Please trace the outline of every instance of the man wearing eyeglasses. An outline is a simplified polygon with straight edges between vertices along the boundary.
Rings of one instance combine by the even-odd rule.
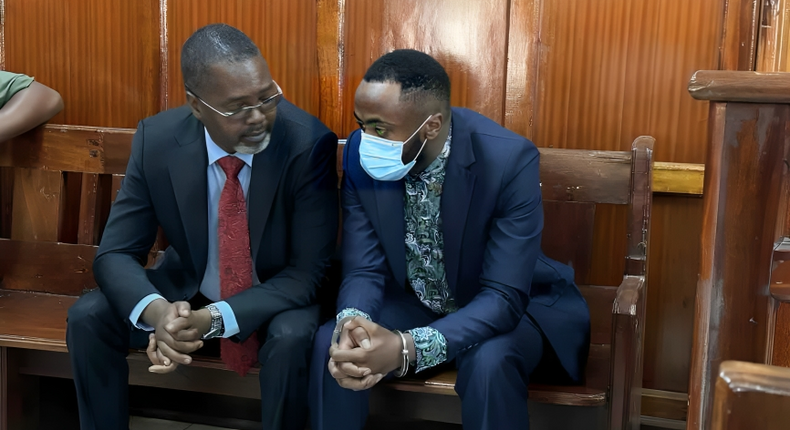
[[[304,429],[306,413],[307,366],[320,313],[314,297],[336,243],[338,216],[335,160],[337,137],[318,120],[285,100],[280,86],[271,78],[268,66],[255,44],[240,31],[222,23],[200,28],[184,43],[181,60],[188,105],[142,120],[134,137],[126,175],[110,215],[93,267],[99,289],[84,295],[69,311],[67,338],[76,384],[82,429],[128,429],[128,366],[125,358],[129,348],[147,348],[153,373],[167,373],[192,362],[192,353],[201,348],[216,348],[225,366],[243,376],[259,362],[263,428],[268,429]],[[151,267],[144,268],[160,227],[170,245]]]

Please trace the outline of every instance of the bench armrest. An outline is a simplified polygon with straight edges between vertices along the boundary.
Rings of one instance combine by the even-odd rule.
[[[641,405],[643,339],[644,335],[645,309],[645,286],[646,282],[644,276],[626,276],[617,291],[617,295],[613,304],[612,344],[611,355],[609,406],[610,429],[639,429]]]

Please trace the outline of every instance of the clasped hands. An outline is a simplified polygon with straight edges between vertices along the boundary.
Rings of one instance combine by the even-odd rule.
[[[178,364],[190,364],[192,360],[190,354],[203,346],[202,336],[210,329],[211,321],[211,314],[207,309],[192,310],[190,304],[185,301],[170,303],[162,299],[157,299],[148,305],[141,316],[143,320],[154,328],[154,332],[149,335],[149,342],[146,352],[152,364],[149,368],[149,372],[163,374],[174,371]]]
[[[368,389],[372,387],[382,380],[386,374],[399,368],[402,363],[402,341],[399,335],[381,326],[362,317],[357,316],[343,323],[334,330],[341,332],[338,341],[330,346],[328,368],[330,373],[336,380],[341,387],[357,391]]]

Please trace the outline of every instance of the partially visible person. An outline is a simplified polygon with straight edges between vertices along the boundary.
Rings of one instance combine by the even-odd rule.
[[[49,120],[63,109],[63,100],[58,92],[46,86],[35,81],[33,77],[0,70],[0,142],[6,141],[28,131]]]

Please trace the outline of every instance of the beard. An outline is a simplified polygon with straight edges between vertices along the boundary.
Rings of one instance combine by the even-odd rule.
[[[271,134],[267,132],[263,140],[255,145],[251,146],[245,145],[240,142],[234,147],[234,151],[244,154],[254,155],[261,152],[267,148],[270,142]]]

